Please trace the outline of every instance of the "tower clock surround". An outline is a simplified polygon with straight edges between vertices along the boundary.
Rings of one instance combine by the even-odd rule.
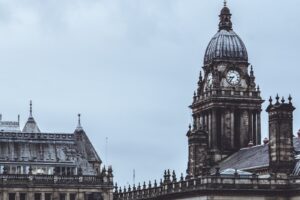
[[[260,95],[260,90],[256,83],[253,69],[248,60],[248,53],[245,45],[242,40],[233,30],[232,26],[230,9],[225,4],[219,16],[220,20],[219,25],[219,30],[213,37],[209,43],[205,52],[203,70],[204,77],[200,74],[197,91],[194,96],[192,105],[189,106],[192,109],[193,125],[188,135],[190,141],[197,136],[192,133],[199,133],[202,137],[202,144],[198,146],[193,143],[190,149],[194,150],[188,154],[192,157],[196,155],[194,152],[203,151],[197,148],[205,146],[209,153],[203,158],[196,158],[201,164],[191,161],[188,165],[188,175],[189,170],[196,166],[202,166],[202,171],[206,168],[203,162],[211,166],[216,164],[223,159],[240,149],[246,147],[250,144],[257,145],[261,144],[261,106],[264,101]]]

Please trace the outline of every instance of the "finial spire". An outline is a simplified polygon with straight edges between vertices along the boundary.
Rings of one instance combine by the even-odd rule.
[[[232,28],[231,15],[230,10],[227,6],[227,0],[224,0],[224,7],[223,7],[219,16],[220,20],[219,26],[219,30],[225,30],[229,31],[233,29]]]
[[[32,100],[30,100],[30,117],[32,117]]]
[[[78,123],[77,127],[81,127],[81,114],[79,112],[78,117]]]
[[[290,94],[288,98],[290,104],[292,104],[292,96]]]
[[[78,123],[76,129],[76,131],[80,131],[84,129],[82,128],[81,123],[81,115],[79,112],[77,116],[78,116]]]
[[[32,110],[32,100],[30,100],[30,104],[29,115],[28,119],[24,127],[23,128],[22,132],[29,133],[39,133],[41,132],[39,128],[38,127],[38,126],[33,117]],[[19,122],[19,118],[18,116],[18,120]]]

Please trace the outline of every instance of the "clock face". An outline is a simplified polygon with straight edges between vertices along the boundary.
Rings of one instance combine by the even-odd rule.
[[[209,73],[207,77],[207,86],[210,87],[212,86],[213,80],[212,73]]]
[[[240,75],[238,71],[234,70],[229,70],[226,76],[226,79],[229,84],[235,86],[239,84],[241,79],[240,80]]]

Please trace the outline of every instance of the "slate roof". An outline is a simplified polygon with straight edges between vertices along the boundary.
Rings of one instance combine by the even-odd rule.
[[[27,121],[22,131],[22,132],[31,133],[39,133],[41,132],[37,124],[32,116],[30,116]]]
[[[241,149],[237,152],[227,158],[219,163],[218,168],[219,166],[221,171],[228,169],[248,170],[261,168],[268,167],[269,165],[269,150],[268,145],[257,145],[259,146],[255,146]],[[298,156],[300,153],[300,138],[293,138],[294,147],[296,155],[296,159],[297,161]],[[300,173],[300,162],[299,160],[295,167],[294,172],[298,174]]]
[[[40,165],[52,167],[61,166],[70,166],[82,169],[82,173],[85,175],[95,175],[98,173],[93,166],[95,162],[101,164],[102,162],[80,123],[80,114],[79,117],[78,126],[73,133],[49,133],[41,132],[37,124],[32,115],[32,103],[30,103],[30,115],[22,131],[23,132],[12,130],[4,130],[0,131],[0,165],[2,166],[7,164],[20,165],[35,165],[40,166]]]
[[[11,121],[0,121],[0,131],[5,132],[21,132],[19,124],[19,122]]]
[[[98,173],[93,168],[93,163],[97,162],[101,164],[101,160],[84,131],[80,133],[77,132],[68,134],[50,133],[42,133],[0,132],[0,164],[10,163],[12,164],[16,163],[28,165],[36,165],[59,166],[72,166],[82,168],[83,174],[90,175],[94,175]]]
[[[253,168],[266,167],[270,164],[269,163],[268,145],[258,145],[260,146],[255,146],[247,148],[244,148],[235,153],[227,158],[220,163],[219,164],[220,169],[223,170],[230,168],[242,170],[252,169]]]

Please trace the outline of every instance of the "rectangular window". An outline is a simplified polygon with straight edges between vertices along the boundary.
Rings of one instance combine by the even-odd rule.
[[[71,175],[75,175],[75,168],[72,168],[71,171]]]
[[[61,175],[61,168],[60,167],[56,167],[55,169],[55,173],[59,175]]]
[[[93,200],[94,199],[93,194],[88,194],[87,196],[87,200]]]
[[[62,193],[61,195],[60,193],[60,200],[66,200],[66,194]]]
[[[62,175],[66,175],[66,168],[64,167],[62,167]]]
[[[21,170],[21,166],[17,166],[17,174],[21,174],[22,173]]]
[[[26,193],[20,193],[20,200],[26,200]]]
[[[46,193],[45,196],[45,200],[52,200],[52,196],[51,193]]]
[[[12,166],[11,169],[11,171],[9,171],[13,174],[16,174],[17,173],[17,169],[16,166]]]
[[[71,174],[70,169],[71,168],[67,167],[67,176],[70,176]]]
[[[71,195],[70,193],[70,200],[76,200],[76,194],[72,193]]]
[[[14,193],[9,193],[9,200],[15,200],[15,198],[16,194]]]
[[[34,196],[34,200],[41,200],[41,193],[35,193]]]

